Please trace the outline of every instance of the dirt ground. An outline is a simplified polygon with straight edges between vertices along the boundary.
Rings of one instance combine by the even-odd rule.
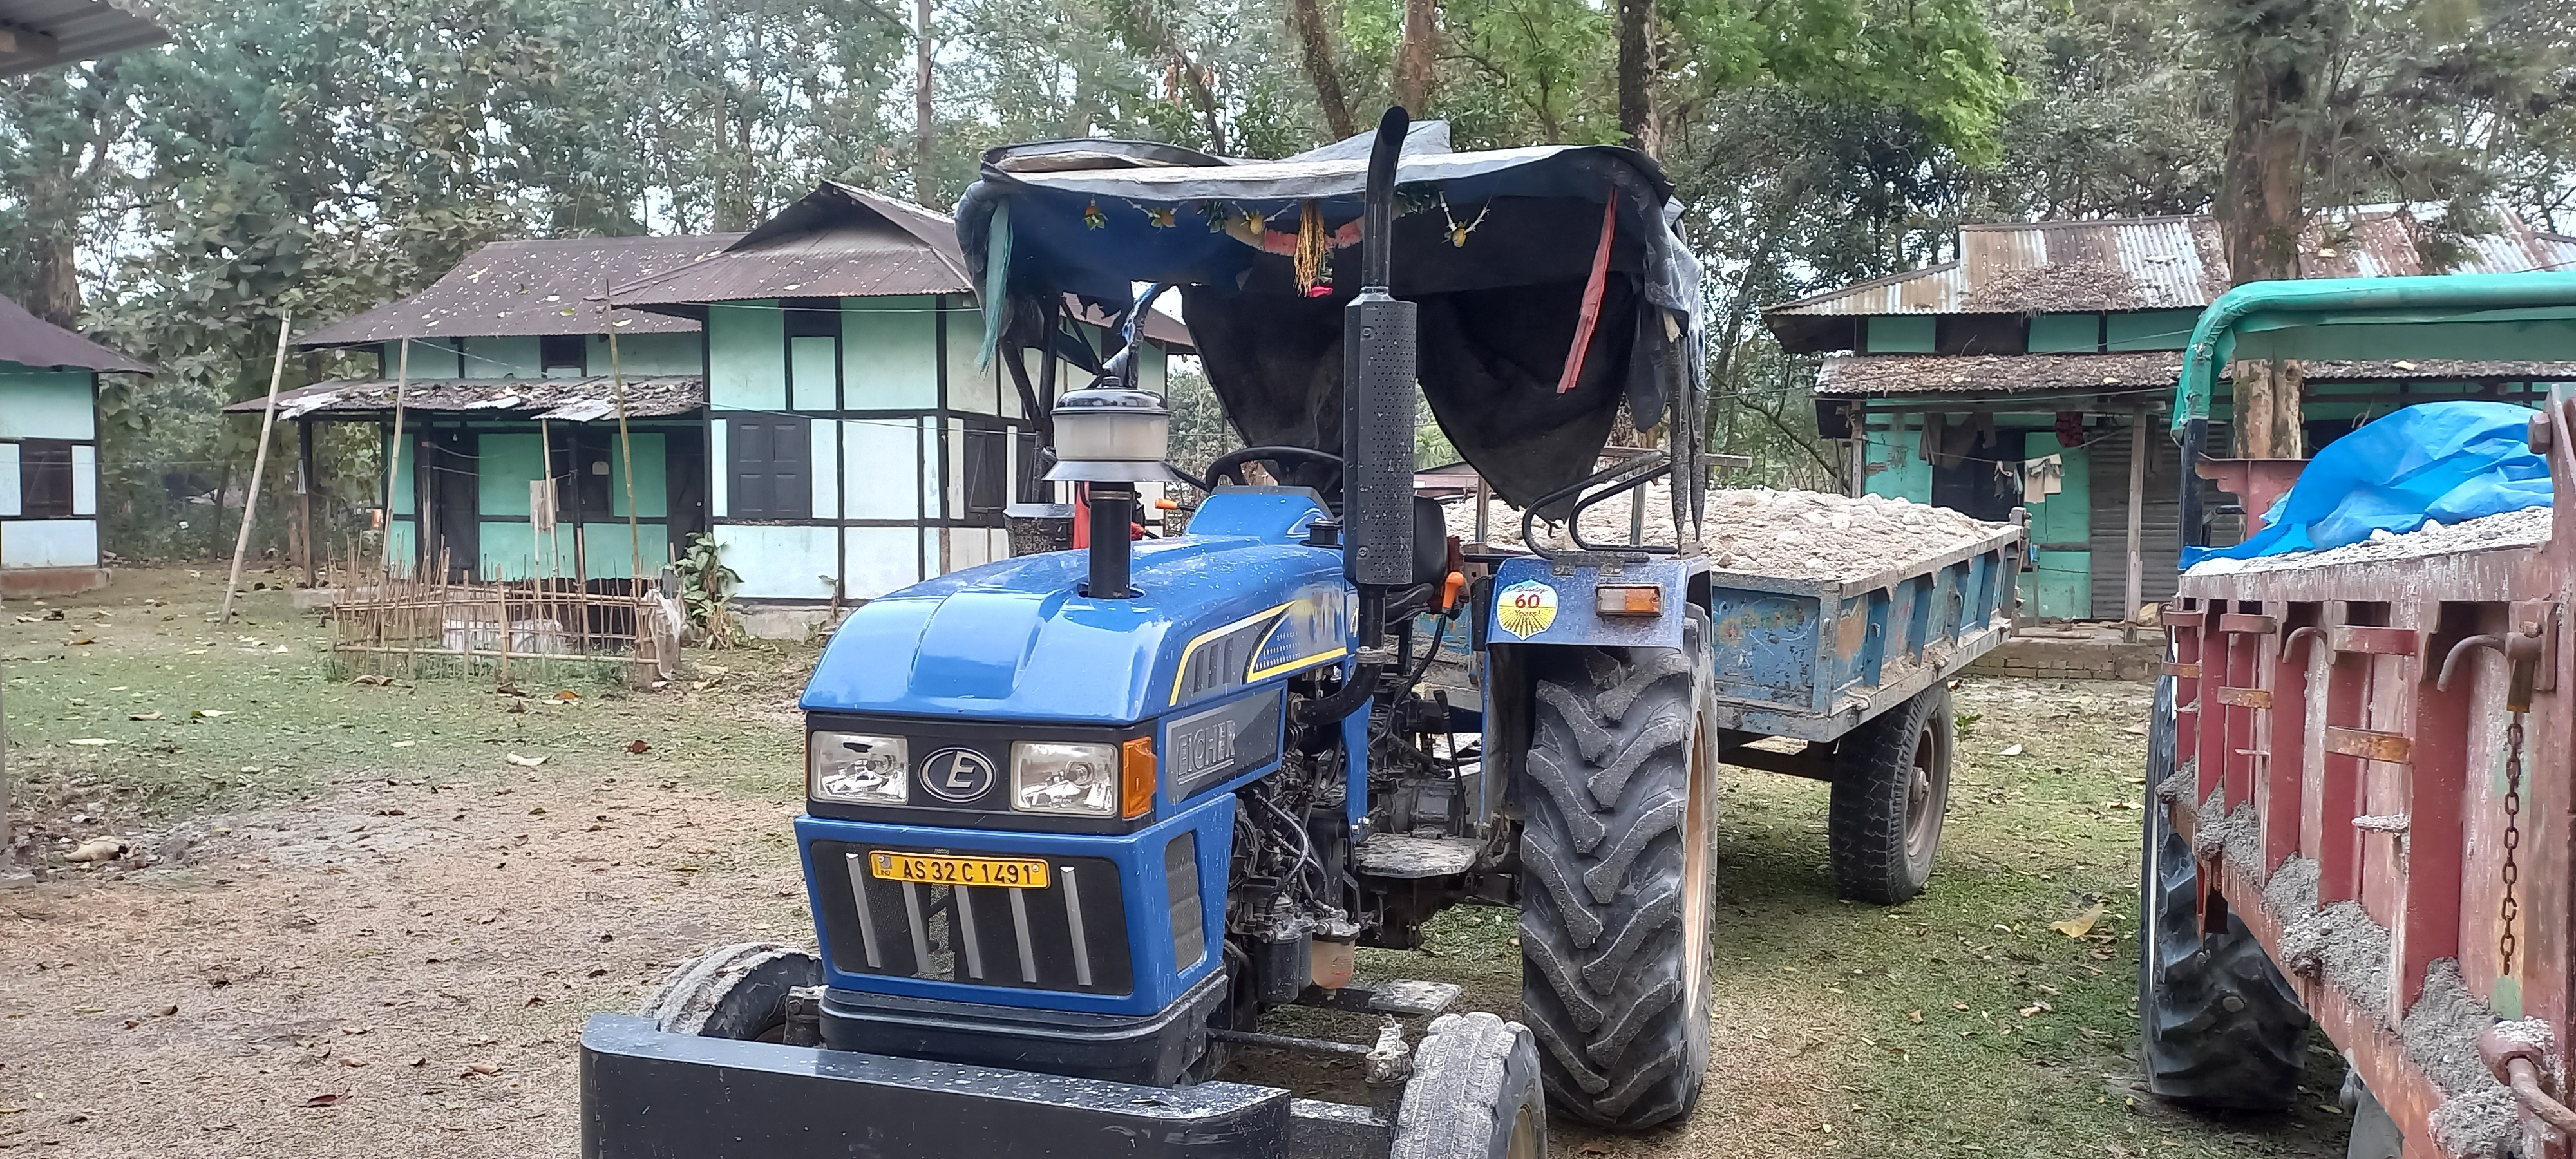
[[[25,856],[43,875],[0,888],[0,1152],[48,1156],[542,1156],[574,1153],[578,1027],[591,1011],[631,1011],[672,964],[712,944],[813,938],[787,825],[800,801],[795,694],[815,653],[799,646],[694,655],[691,677],[658,694],[586,682],[496,695],[489,679],[355,686],[325,676],[318,629],[273,591],[249,595],[247,622],[209,624],[219,577],[176,571],[124,572],[107,592],[0,612],[0,655]],[[2304,1106],[2285,1118],[2213,1123],[2139,1094],[2134,1067],[2135,863],[2142,686],[1995,682],[1960,688],[1964,737],[1948,836],[1932,890],[1910,905],[1881,910],[1835,903],[1823,868],[1822,785],[1730,769],[1714,1062],[1700,1110],[1682,1127],[1621,1139],[1559,1126],[1555,1149],[1575,1156],[2074,1155],[2340,1155],[2339,1063],[2316,1051]],[[1461,981],[1474,1005],[1511,1010],[1518,970],[1509,910],[1459,909],[1440,921],[1425,952],[1367,954],[1364,972]],[[1367,1040],[1364,1022],[1288,1010],[1273,1028]],[[96,869],[65,864],[63,853],[103,835],[132,848]],[[2048,928],[2100,904],[2080,937]]]

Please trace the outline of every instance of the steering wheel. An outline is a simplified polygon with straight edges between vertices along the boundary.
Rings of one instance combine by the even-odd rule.
[[[1303,461],[1330,467],[1336,486],[1345,463],[1341,456],[1313,449],[1291,446],[1252,446],[1229,452],[1212,461],[1208,469],[1208,477],[1211,482],[1222,479],[1241,485],[1249,485],[1241,469],[1245,464],[1258,461],[1283,463]],[[1331,491],[1337,487],[1318,488]]]

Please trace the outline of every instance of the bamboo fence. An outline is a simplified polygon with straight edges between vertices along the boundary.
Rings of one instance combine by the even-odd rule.
[[[651,582],[568,578],[490,581],[454,580],[444,553],[420,576],[380,575],[371,586],[346,589],[331,605],[333,661],[344,676],[373,675],[394,678],[494,674],[505,687],[521,679],[551,681],[567,675],[616,676],[638,685],[675,674],[680,649],[662,596]]]

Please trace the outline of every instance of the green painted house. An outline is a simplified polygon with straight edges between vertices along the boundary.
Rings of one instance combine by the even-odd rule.
[[[2176,574],[2179,457],[2163,433],[2185,345],[2201,310],[2231,285],[2213,218],[2175,217],[1963,226],[1957,260],[1836,289],[1767,309],[1764,320],[1788,352],[1825,354],[1814,391],[1819,430],[1842,447],[1854,492],[1907,497],[1997,520],[2027,509],[2035,570],[2025,575],[2023,615],[2046,619],[2120,620],[2172,593]],[[2576,364],[2465,359],[2306,363],[2305,435],[2311,452],[2368,419],[2414,402],[2470,397],[2537,403],[2551,382],[2576,379]],[[2502,229],[2472,238],[2444,270],[2426,270],[2423,220],[2407,207],[2375,207],[2320,217],[2302,241],[2304,270],[2313,277],[2389,276],[2429,272],[2504,273],[2576,266],[2576,239],[2537,231],[2506,215]],[[2211,445],[2227,446],[2225,384],[2214,401]],[[2209,507],[2224,512],[2230,499],[2214,495]]]
[[[363,497],[381,516],[387,556],[403,574],[431,574],[442,559],[451,578],[616,580],[659,573],[706,524],[704,342],[695,321],[604,308],[601,293],[610,282],[669,270],[709,256],[740,236],[729,235],[518,240],[488,244],[423,291],[303,335],[300,347],[373,353],[373,376],[320,382],[280,394],[278,417],[298,430],[302,480],[310,480],[313,426],[325,422],[371,424],[389,446],[402,426],[388,493]],[[256,414],[266,402],[255,398],[227,409]],[[619,441],[620,385],[630,445]],[[312,495],[296,514],[310,521]]]
[[[107,583],[99,532],[98,390],[100,373],[151,374],[154,368],[37,318],[13,302],[0,297],[0,596],[65,594],[97,588]]]
[[[704,261],[616,286],[609,297],[621,309],[651,312],[704,325],[709,518],[724,562],[742,576],[739,597],[780,610],[820,610],[1010,555],[1003,510],[1012,503],[1056,501],[1040,460],[1037,412],[1047,406],[1001,364],[978,365],[984,324],[949,217],[839,183],[825,184]],[[1154,314],[1145,329],[1139,385],[1160,392],[1169,354],[1187,350],[1187,334],[1174,319]],[[1070,302],[1060,323],[1066,349],[1087,363],[1102,350],[1104,315]],[[1027,367],[1029,380],[1079,387],[1089,373],[1060,358],[1058,368]]]

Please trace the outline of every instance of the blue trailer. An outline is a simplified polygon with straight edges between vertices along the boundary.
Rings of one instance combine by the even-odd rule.
[[[1161,399],[1132,389],[1116,353],[1080,391],[1019,375],[1030,414],[1052,416],[1050,477],[1084,488],[1090,546],[970,568],[870,602],[841,625],[806,691],[808,808],[795,825],[819,947],[727,946],[681,968],[639,1017],[595,1016],[581,1046],[586,1156],[1165,1156],[1541,1157],[1550,1115],[1635,1131],[1688,1113],[1709,1058],[1716,768],[1722,760],[1832,781],[1831,860],[1847,897],[1894,903],[1922,889],[1938,839],[1952,747],[1946,678],[2007,631],[2023,537],[2010,528],[1853,582],[1722,571],[1704,553],[1632,542],[1470,558],[1411,490],[1416,383],[1452,438],[1505,497],[1564,519],[1661,476],[1699,480],[1699,270],[1673,233],[1670,187],[1644,156],[1611,147],[1457,153],[1394,110],[1374,136],[1286,162],[1232,162],[1161,145],[1081,140],[995,150],[958,216],[1001,356],[1068,353],[1055,311],[1068,293],[1124,303],[1131,327],[1166,282],[1179,285],[1212,382],[1249,447],[1217,459],[1185,534],[1130,542],[1135,480],[1168,478]],[[1444,1013],[1458,987],[1354,976],[1355,947],[1411,948],[1445,907],[1517,905],[1525,980],[1517,1016]],[[1248,1043],[1344,1056],[1380,1096],[1350,1107],[1214,1079],[1230,1049]],[[1262,1010],[1291,1003],[1387,1016],[1372,1045],[1262,1031]],[[1674,451],[1591,469],[1620,404],[1665,418]],[[1424,672],[1454,635],[1470,641],[1480,695],[1425,684]],[[1681,487],[1675,528],[1699,526],[1698,488]],[[1334,281],[1334,255],[1357,244],[1360,277]]]

